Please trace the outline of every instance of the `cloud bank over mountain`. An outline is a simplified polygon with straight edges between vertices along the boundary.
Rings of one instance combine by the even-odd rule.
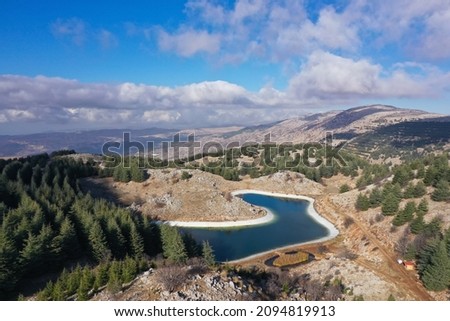
[[[419,99],[425,103],[435,100],[445,101],[449,94],[450,72],[447,62],[450,57],[449,30],[450,2],[434,0],[425,2],[417,0],[382,1],[354,0],[329,2],[284,0],[280,1],[241,0],[225,5],[218,1],[190,0],[185,3],[183,12],[170,24],[133,22],[119,19],[112,25],[97,24],[82,17],[58,18],[48,23],[47,32],[67,50],[95,50],[105,55],[127,49],[122,43],[137,38],[142,48],[167,60],[167,70],[176,62],[180,66],[189,66],[179,74],[196,74],[199,64],[215,70],[237,70],[238,75],[232,79],[248,79],[241,82],[220,78],[216,80],[194,81],[168,86],[136,81],[113,81],[100,75],[91,81],[41,75],[0,74],[0,122],[4,133],[26,123],[37,130],[48,128],[84,128],[128,126],[196,127],[262,123],[315,111],[358,104],[362,101],[379,100]],[[250,91],[247,85],[252,76],[246,69],[249,64],[277,68],[285,85],[281,87],[272,84],[271,75],[267,75],[266,84]]]

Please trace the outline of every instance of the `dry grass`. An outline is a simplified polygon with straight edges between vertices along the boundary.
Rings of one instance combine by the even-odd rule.
[[[283,267],[302,263],[307,262],[309,259],[309,253],[304,252],[302,251],[298,251],[298,252],[290,254],[282,253],[279,257],[274,260],[273,265],[277,267]]]

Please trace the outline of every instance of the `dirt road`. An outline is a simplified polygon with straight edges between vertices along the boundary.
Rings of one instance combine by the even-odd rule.
[[[371,270],[380,277],[396,285],[407,293],[416,300],[428,301],[433,299],[428,293],[417,278],[416,273],[405,270],[403,266],[397,263],[397,256],[394,251],[379,240],[375,234],[371,232],[369,228],[362,222],[358,218],[355,211],[344,211],[331,201],[329,196],[324,196],[317,199],[317,206],[320,207],[320,212],[334,223],[335,218],[345,219],[345,217],[351,217],[354,221],[350,229],[341,232],[345,239],[349,242],[360,242],[361,238],[366,238],[373,248],[377,250],[372,253],[381,259],[381,264],[376,264],[363,256],[359,256],[356,261],[363,266]],[[348,244],[357,246],[360,244]]]

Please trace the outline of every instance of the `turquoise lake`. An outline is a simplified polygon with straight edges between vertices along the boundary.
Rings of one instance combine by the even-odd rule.
[[[223,262],[241,259],[246,257],[278,248],[305,242],[316,240],[329,235],[328,229],[307,214],[308,201],[295,199],[283,198],[252,193],[247,193],[239,196],[245,201],[256,206],[265,207],[273,212],[275,219],[268,224],[244,227],[228,228],[191,228],[183,227],[181,230],[189,233],[199,242],[207,239],[214,249],[217,261]]]

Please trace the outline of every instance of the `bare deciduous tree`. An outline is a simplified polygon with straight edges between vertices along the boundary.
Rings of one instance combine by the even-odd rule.
[[[395,249],[400,256],[404,256],[405,255],[408,248],[409,241],[408,234],[409,234],[407,230],[405,230],[405,232],[398,240],[395,246]]]
[[[306,300],[313,301],[317,301],[321,299],[323,295],[324,291],[323,285],[322,285],[320,281],[316,280],[310,280],[306,285],[304,291],[305,289]]]
[[[342,288],[340,284],[334,284],[330,286],[329,286],[327,290],[325,295],[325,299],[328,301],[336,301],[342,298]]]
[[[187,273],[185,269],[181,266],[177,265],[173,265],[158,270],[157,275],[156,274],[157,279],[167,291],[172,292],[179,288],[180,286],[184,284],[187,279]]]
[[[350,250],[351,249],[346,248],[339,252],[338,257],[343,258],[350,260],[354,260],[358,258],[358,255]]]
[[[350,217],[346,217],[344,220],[343,224],[345,228],[349,228],[353,223],[354,225],[354,219]]]

